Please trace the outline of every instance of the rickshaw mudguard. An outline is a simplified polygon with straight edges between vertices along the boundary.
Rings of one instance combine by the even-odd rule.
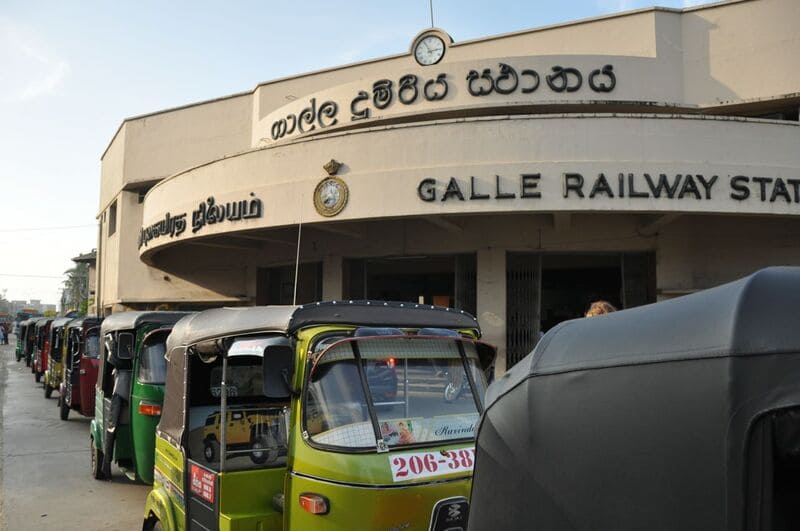
[[[143,531],[149,531],[152,517],[157,518],[161,524],[164,531],[178,531],[175,515],[173,514],[172,505],[168,491],[163,485],[157,484],[150,492],[147,497],[144,514]]]
[[[94,445],[97,449],[102,449],[103,434],[102,425],[94,417],[90,423],[90,435],[92,438]]]
[[[153,473],[153,487],[147,498],[145,513],[145,524],[151,514],[160,520],[164,529],[178,531],[183,529],[185,516],[184,479],[184,456],[181,451],[173,446],[166,440],[156,434],[155,445],[155,461]]]

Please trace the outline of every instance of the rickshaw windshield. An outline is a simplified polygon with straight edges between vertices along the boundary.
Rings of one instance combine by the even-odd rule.
[[[138,381],[142,383],[153,384],[161,384],[165,383],[166,373],[166,362],[165,357],[166,347],[165,343],[166,339],[166,333],[160,337],[160,340],[150,340],[146,342],[141,351],[139,363]]]
[[[87,335],[86,339],[84,355],[87,358],[98,359],[100,355],[100,340],[98,332],[92,333],[91,332]]]
[[[362,450],[376,447],[379,437],[389,448],[413,445],[433,445],[474,438],[486,386],[474,343],[451,338],[371,337],[342,341],[335,344],[323,353],[312,369],[305,398],[305,427],[312,441],[325,446]]]

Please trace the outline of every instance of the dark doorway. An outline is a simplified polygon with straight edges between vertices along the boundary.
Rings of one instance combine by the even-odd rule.
[[[399,301],[428,304],[459,308],[474,314],[476,309],[476,256],[472,254],[455,255],[368,258],[349,259],[344,262],[344,295],[346,299],[365,299]]]
[[[582,317],[590,303],[597,300],[606,300],[620,310],[656,301],[654,253],[555,254],[535,253],[508,253],[507,261],[507,367],[511,367],[530,352],[544,333],[565,320]]]
[[[256,305],[293,305],[295,266],[293,265],[265,268],[258,268],[257,272],[256,293]],[[322,296],[322,262],[300,264],[298,275],[297,294],[296,304],[304,304],[321,300]]]
[[[588,256],[566,255],[545,255],[542,259],[541,288],[541,310],[540,331],[545,333],[554,326],[563,321],[583,316],[590,303],[599,300],[605,300],[617,308],[622,308],[622,274],[619,256],[609,255]]]

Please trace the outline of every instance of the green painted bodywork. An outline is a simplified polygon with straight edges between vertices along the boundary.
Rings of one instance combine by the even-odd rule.
[[[301,397],[291,398],[287,467],[219,473],[219,530],[298,531],[320,530],[345,531],[368,529],[429,530],[433,506],[440,500],[460,496],[469,497],[471,486],[471,474],[459,473],[428,479],[394,482],[389,461],[396,452],[376,453],[353,453],[335,452],[311,447],[303,437]],[[157,437],[154,487],[147,499],[145,511],[145,529],[158,519],[166,531],[183,531],[185,527],[185,457],[181,449],[163,438]],[[319,326],[299,331],[295,352],[294,388],[300,389],[307,378],[307,354],[311,343],[317,335],[335,331],[350,331],[353,327]],[[305,511],[299,504],[299,494],[309,492],[324,495],[330,502],[330,512],[325,515],[314,515]],[[398,449],[397,453],[409,452],[454,450],[474,447],[473,443],[428,446],[423,449]],[[273,495],[285,493],[284,511],[279,513],[272,505]],[[464,335],[476,338],[473,330],[461,330]]]
[[[116,433],[113,461],[127,472],[135,474],[135,480],[152,485],[153,479],[155,448],[155,432],[160,416],[147,416],[139,413],[139,403],[144,402],[160,406],[163,404],[164,384],[146,384],[139,381],[140,354],[144,337],[151,331],[161,326],[145,324],[135,331],[135,347],[134,352],[131,396],[129,401],[130,424],[117,426]],[[97,388],[95,399],[95,416],[90,425],[90,432],[96,447],[102,450],[104,434],[103,426],[104,408],[104,390]]]

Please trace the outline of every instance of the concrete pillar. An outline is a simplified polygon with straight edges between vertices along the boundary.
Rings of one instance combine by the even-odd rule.
[[[496,346],[498,350],[496,363],[495,376],[501,376],[506,370],[506,249],[478,249],[477,254],[477,315],[483,334],[483,339]]]
[[[343,293],[343,260],[341,256],[326,255],[323,259],[323,275],[322,288],[323,300],[338,300],[342,299]]]

